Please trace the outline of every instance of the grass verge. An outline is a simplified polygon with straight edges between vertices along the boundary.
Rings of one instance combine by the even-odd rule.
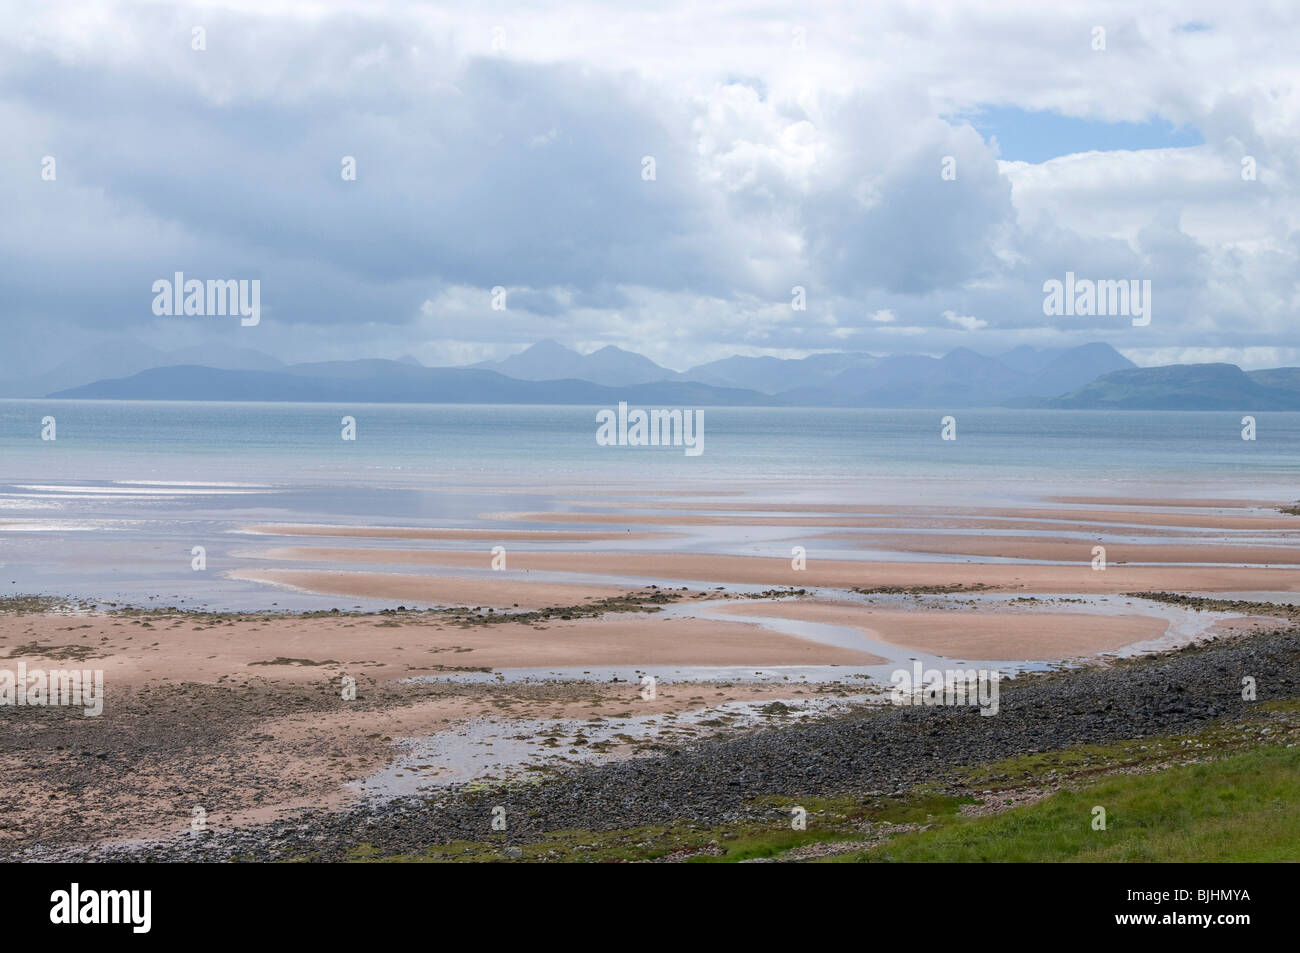
[[[905,833],[864,852],[832,858],[841,862],[1229,862],[1292,861],[1300,859],[1300,747],[1271,747],[1230,756],[1221,760],[1172,767],[1150,773],[1113,776],[1079,790],[1061,790],[1041,801],[994,816],[942,819],[923,831]]]
[[[549,833],[530,843],[513,842],[505,833],[484,841],[463,841],[396,856],[383,856],[367,844],[352,852],[357,861],[414,862],[462,861],[623,862],[670,860],[715,863],[765,859],[832,859],[840,861],[1068,861],[1275,860],[1300,858],[1300,699],[1260,703],[1248,717],[1225,720],[1194,734],[1128,740],[1106,745],[1082,745],[963,768],[941,784],[894,797],[872,792],[834,797],[767,796],[753,799],[749,819],[720,827],[681,823],[611,831],[571,830]],[[1094,806],[1106,808],[1107,830],[1092,830]],[[806,830],[791,829],[794,807],[806,810]],[[1033,802],[999,810],[989,802]],[[982,816],[968,816],[967,806],[989,812]]]

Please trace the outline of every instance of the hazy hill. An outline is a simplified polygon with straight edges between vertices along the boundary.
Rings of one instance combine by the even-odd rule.
[[[772,394],[797,388],[814,388],[826,386],[834,377],[850,367],[871,365],[881,360],[866,353],[831,353],[811,355],[801,359],[785,359],[768,356],[752,357],[734,356],[694,367],[682,374],[682,378],[722,386],[731,386],[752,389]]]
[[[522,352],[500,361],[478,363],[470,366],[475,369],[491,370],[517,379],[537,381],[544,380],[577,379],[610,386],[631,385],[677,379],[680,375],[643,356],[611,345],[585,355],[547,339],[534,345]]]
[[[429,368],[410,360],[367,359],[318,362],[268,368],[219,368],[197,363],[153,368],[70,387],[56,387],[22,396],[123,399],[582,404],[612,406],[621,400],[660,406],[761,405],[952,408],[990,406],[1097,409],[1300,410],[1300,367],[1245,372],[1230,363],[1137,368],[1104,343],[1065,349],[1018,349],[994,358],[960,347],[939,358],[920,355],[817,354],[800,360],[736,356],[676,374],[639,355],[611,347],[586,355],[545,341],[497,364],[530,374],[592,374],[601,381],[575,377],[520,378],[482,367]],[[213,353],[213,359],[257,363],[275,360],[256,353]],[[67,373],[85,374],[84,363],[71,362]],[[645,380],[658,372],[671,377]]]
[[[1044,397],[1065,394],[1079,388],[1104,375],[1137,367],[1133,362],[1124,357],[1108,344],[1094,343],[1061,351],[1052,356],[1035,371],[1024,385],[1016,389],[1016,396]]]
[[[800,359],[781,359],[770,357],[732,357],[690,369],[682,377],[723,385],[744,387],[775,395],[788,402],[841,406],[924,407],[998,405],[1015,399],[1055,397],[1082,386],[1103,374],[1135,365],[1108,345],[1097,343],[1066,349],[1019,348],[994,359],[960,347],[939,358],[922,355],[873,356],[865,353],[819,354]]]
[[[1108,374],[1064,396],[1045,402],[1045,406],[1078,409],[1224,410],[1241,411],[1300,410],[1300,368],[1286,368],[1246,373],[1233,364],[1212,363],[1129,369]]]
[[[133,342],[105,344],[79,352],[52,369],[26,378],[0,382],[0,397],[36,397],[104,379],[128,376],[149,368],[161,366],[196,364],[214,368],[249,370],[274,370],[284,366],[279,360],[255,350],[216,343],[169,351],[163,351]]]
[[[579,380],[522,381],[491,371],[468,368],[424,368],[393,361],[365,360],[294,366],[281,371],[241,371],[192,366],[155,368],[121,379],[107,380],[55,393],[51,397],[74,399],[141,399],[168,400],[485,403],[617,405],[618,401],[658,406],[752,405],[771,401],[754,391],[718,388],[696,383],[666,381],[614,388]]]
[[[1069,349],[1061,348],[1035,348],[1025,345],[1021,345],[1009,351],[995,355],[1000,361],[1013,369],[1030,376],[1037,375],[1050,363],[1065,353]]]

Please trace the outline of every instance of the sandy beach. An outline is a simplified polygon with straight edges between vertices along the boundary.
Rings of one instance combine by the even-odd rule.
[[[1040,565],[1011,562],[857,562],[816,559],[814,550],[802,571],[793,568],[789,557],[688,554],[564,553],[518,552],[508,556],[508,571],[519,573],[581,574],[618,587],[618,580],[661,580],[666,584],[685,582],[783,587],[811,586],[848,589],[962,587],[1008,592],[1099,593],[1157,590],[1212,592],[1245,591],[1300,591],[1300,569],[1257,566],[1149,566],[1110,563],[1104,571],[1092,570],[1090,547],[1081,547],[1080,557],[1074,565]],[[605,586],[487,578],[451,577],[395,572],[302,570],[260,567],[238,570],[238,578],[337,594],[451,605],[539,605],[574,599],[592,599],[609,592]],[[453,569],[475,568],[490,574],[490,553],[420,550],[357,550],[305,547],[267,551],[265,558],[416,566]]]
[[[215,684],[230,678],[256,676],[291,683],[314,683],[350,672],[383,681],[444,672],[553,667],[810,665],[875,664],[881,660],[867,652],[849,650],[767,630],[741,619],[731,623],[687,618],[658,618],[655,612],[627,612],[589,618],[494,622],[483,618],[406,612],[381,615],[219,617],[213,621],[185,614],[60,616],[53,614],[7,617],[0,633],[0,655],[52,668],[78,661],[104,671],[106,684],[128,688],[189,682]]]
[[[262,612],[208,612],[146,607],[11,608],[0,614],[0,655],[29,666],[94,668],[104,672],[104,718],[83,720],[50,710],[24,709],[0,761],[9,779],[0,842],[16,848],[46,839],[164,836],[184,829],[194,805],[207,805],[209,824],[225,829],[286,817],[303,808],[343,809],[363,798],[638,756],[676,742],[753,725],[768,704],[855,697],[881,689],[884,671],[917,656],[960,663],[1099,663],[1134,646],[1162,646],[1248,633],[1279,622],[1265,612],[1187,610],[1127,593],[1300,593],[1300,521],[1261,501],[1064,498],[1027,507],[781,504],[716,494],[642,494],[635,505],[571,488],[552,512],[483,512],[468,526],[247,523],[231,528],[232,549],[217,578],[255,588]],[[288,591],[337,598],[334,611],[267,611]],[[51,762],[35,768],[21,754],[33,742],[63,749]],[[74,784],[89,756],[97,781]],[[1095,545],[1107,547],[1106,569],[1094,569]],[[640,680],[647,673],[663,680],[648,697]],[[355,685],[355,700],[343,700],[345,678]]]
[[[950,611],[945,613],[883,610],[842,603],[797,601],[761,604],[739,604],[725,610],[728,616],[772,616],[855,627],[880,641],[949,658],[980,661],[1012,658],[1043,661],[1095,654],[1163,636],[1168,626],[1160,617],[1139,615],[1091,615],[1054,612],[1028,613]]]

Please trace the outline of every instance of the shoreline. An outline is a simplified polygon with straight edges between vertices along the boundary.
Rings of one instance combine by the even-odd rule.
[[[1281,630],[1228,639],[1099,667],[1042,674],[1005,686],[1001,717],[983,720],[974,708],[867,706],[818,720],[774,726],[674,746],[673,752],[566,769],[540,783],[516,783],[295,812],[287,818],[231,827],[216,825],[197,838],[184,833],[140,843],[51,845],[6,851],[9,860],[159,861],[423,859],[432,860],[582,860],[562,833],[578,832],[579,844],[597,845],[612,837],[622,860],[681,859],[708,854],[726,829],[776,831],[789,826],[785,804],[854,802],[870,815],[891,804],[932,803],[936,796],[961,799],[997,812],[1095,777],[1095,769],[1051,775],[1047,791],[1017,795],[989,780],[987,769],[1011,758],[1126,742],[1136,749],[1143,740],[1175,738],[1170,756],[1176,758],[1178,735],[1224,748],[1220,758],[1242,748],[1241,725],[1255,725],[1244,744],[1292,745],[1300,735],[1300,721],[1279,714],[1292,695],[1270,691],[1260,696],[1261,706],[1246,705],[1233,684],[1222,684],[1221,669],[1265,671],[1274,685],[1300,681],[1300,634]],[[855,850],[916,827],[858,824],[846,831]],[[504,833],[490,829],[494,806],[511,820]],[[1173,692],[1152,692],[1156,684],[1173,687]]]
[[[466,785],[560,776],[687,749],[710,738],[745,738],[826,698],[849,708],[810,711],[810,724],[866,711],[886,685],[854,674],[889,668],[880,656],[761,627],[775,618],[832,625],[882,640],[899,623],[910,640],[900,650],[943,652],[934,662],[1006,655],[1009,623],[1029,649],[1038,620],[1061,626],[1059,605],[1014,613],[956,608],[904,609],[829,601],[783,591],[719,600],[716,593],[642,591],[584,617],[564,618],[584,607],[503,618],[481,612],[394,610],[372,613],[221,614],[159,608],[60,613],[34,602],[35,612],[0,613],[0,647],[37,665],[104,669],[108,688],[105,721],[58,709],[15,709],[1,760],[13,798],[0,832],[0,850],[21,852],[40,846],[115,851],[108,841],[182,835],[192,808],[204,806],[207,823],[236,837],[301,816],[349,816],[369,804],[377,790],[387,804],[409,795],[452,797]],[[1106,671],[1119,663],[1112,649],[1161,634],[1166,624],[1154,616],[1075,616],[1085,623],[1084,642],[1057,641],[1052,659],[1076,656],[1064,672]],[[638,673],[713,663],[750,664],[764,652],[769,659],[843,672],[826,680],[779,676],[757,681],[665,679],[647,700]],[[1243,606],[1203,644],[1240,645],[1278,623],[1263,606]],[[581,680],[556,671],[567,666],[599,671],[603,663],[632,669],[622,680]],[[63,754],[34,765],[24,761],[34,733]],[[537,680],[503,678],[502,667],[534,664]],[[356,678],[356,702],[339,701],[343,674]],[[950,598],[918,594],[881,597],[888,603]],[[717,606],[718,616],[686,617],[697,606]],[[179,733],[188,739],[180,751],[168,742]],[[485,761],[483,745],[500,747]],[[233,778],[221,765],[240,764]],[[215,635],[224,651],[209,652]]]
[[[862,770],[899,793],[921,784],[919,755],[897,746],[917,731],[975,730],[971,758],[1008,750],[999,718],[960,721],[968,712],[917,713],[887,704],[890,671],[912,667],[997,669],[1009,704],[1048,691],[1061,717],[1032,729],[1080,740],[1096,721],[1086,686],[1099,679],[1115,691],[1101,709],[1138,737],[1152,727],[1120,707],[1160,708],[1135,674],[1188,658],[1236,658],[1261,647],[1292,644],[1300,612],[1284,595],[1300,591],[1300,544],[1291,545],[1297,519],[1207,497],[1181,504],[1093,499],[1016,510],[992,507],[802,507],[798,504],[699,503],[683,498],[652,500],[640,514],[613,500],[604,513],[555,512],[461,527],[246,523],[231,531],[211,585],[249,585],[263,611],[217,612],[142,604],[75,603],[64,611],[41,596],[0,601],[0,655],[37,667],[100,669],[106,686],[105,715],[88,719],[59,708],[0,711],[9,729],[0,748],[9,808],[0,814],[0,850],[12,858],[87,857],[344,857],[318,844],[343,830],[354,847],[379,826],[382,853],[422,850],[446,838],[427,828],[427,799],[452,816],[460,838],[478,842],[482,792],[555,813],[544,823],[516,831],[518,842],[591,819],[564,800],[578,796],[613,812],[595,828],[759,818],[763,812],[734,793],[699,752],[714,751],[753,797],[821,795],[793,780],[801,758],[823,766],[816,785],[858,791],[841,762],[859,762],[863,738],[886,765]],[[610,786],[644,781],[668,807],[647,813]],[[337,607],[301,610],[274,607],[289,590],[340,600]],[[710,790],[671,789],[679,764],[694,763]],[[1270,678],[1296,661],[1275,654],[1252,670]],[[1100,539],[1109,551],[1105,570],[1093,569],[1090,549]],[[1172,710],[1155,719],[1168,728],[1194,724]],[[203,808],[207,833],[189,836],[194,809]],[[905,733],[887,744],[874,734],[876,723]],[[1123,561],[1159,554],[1175,557],[1156,565]],[[33,749],[53,753],[36,764],[24,755]],[[805,546],[804,564],[785,554]]]

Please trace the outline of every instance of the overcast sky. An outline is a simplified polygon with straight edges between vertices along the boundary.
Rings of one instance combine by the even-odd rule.
[[[0,12],[0,375],[39,370],[86,346],[136,340],[161,349],[216,342],[261,350],[288,361],[410,354],[431,365],[502,357],[544,337],[584,350],[616,343],[679,370],[734,353],[798,356],[818,350],[931,353],[1108,341],[1140,364],[1227,359],[1250,368],[1300,363],[1300,90],[1300,4],[1179,0],[1167,3],[979,2],[772,4],[757,2],[220,2],[197,4],[2,0]],[[152,283],[179,270],[189,277],[261,280],[262,320],[154,316]],[[1042,283],[1069,271],[1083,278],[1151,280],[1152,319],[1142,328],[1121,317],[1044,316]],[[492,287],[508,288],[505,311],[491,309]],[[792,309],[792,287],[806,288],[806,311]],[[342,178],[343,156],[355,157],[356,180]],[[1256,179],[1242,178],[1245,156],[1254,157]]]

